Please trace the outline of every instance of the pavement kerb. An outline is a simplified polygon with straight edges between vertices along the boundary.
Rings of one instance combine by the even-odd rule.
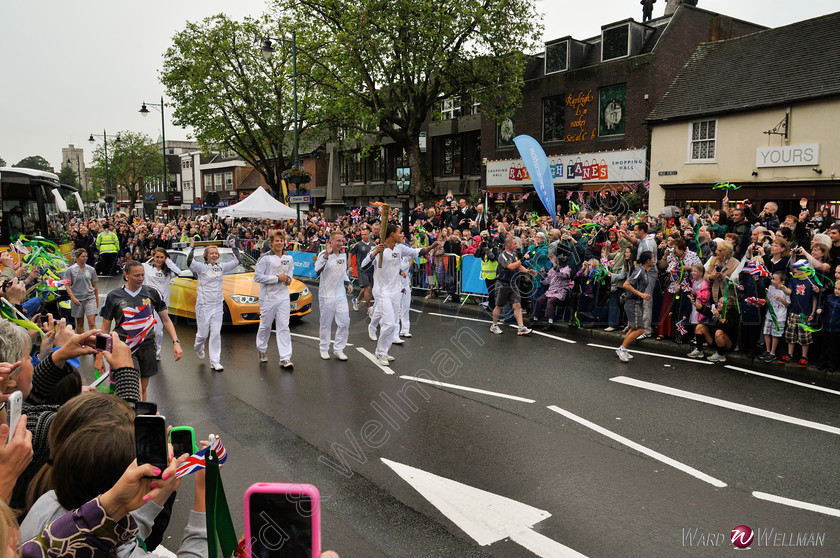
[[[795,364],[781,365],[777,363],[767,363],[751,358],[736,351],[730,351],[726,353],[727,361],[719,366],[731,365],[746,368],[778,377],[806,382],[815,382],[826,387],[840,387],[840,373],[819,372],[813,363],[803,370]],[[540,332],[560,334],[574,330],[576,336],[590,337],[594,341],[619,345],[624,336],[622,332],[607,332],[598,327],[588,328],[573,328],[564,324],[547,327]],[[423,296],[412,295],[413,301],[433,311],[450,312],[457,309],[459,314],[477,318],[489,318],[489,314],[482,311],[477,305],[467,304],[460,307],[452,303],[444,303],[439,299],[426,300]],[[658,352],[675,356],[685,356],[690,350],[690,344],[678,344],[672,340],[645,339],[635,342],[633,346],[651,352]],[[317,286],[317,281],[310,279],[300,279],[305,283]]]

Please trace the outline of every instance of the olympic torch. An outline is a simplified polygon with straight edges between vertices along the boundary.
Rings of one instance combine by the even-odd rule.
[[[384,248],[387,236],[387,232],[390,210],[390,205],[380,202],[375,202],[373,203],[381,208],[381,229],[380,242]],[[384,251],[379,253],[379,263],[378,261],[379,268],[382,268]]]

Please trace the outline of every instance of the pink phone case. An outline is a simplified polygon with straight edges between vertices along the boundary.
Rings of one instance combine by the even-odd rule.
[[[307,484],[275,483],[255,483],[246,490],[244,497],[244,517],[246,533],[246,556],[253,556],[251,543],[253,535],[251,531],[250,500],[251,495],[264,493],[275,494],[307,495],[312,503],[311,517],[312,529],[312,558],[317,558],[321,555],[320,524],[320,493],[315,486]]]

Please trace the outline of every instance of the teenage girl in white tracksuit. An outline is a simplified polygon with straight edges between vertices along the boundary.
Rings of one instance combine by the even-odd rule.
[[[346,294],[352,294],[353,290],[347,273],[348,267],[348,255],[340,251],[344,243],[344,236],[339,230],[331,234],[325,249],[317,256],[314,267],[319,276],[319,307],[320,317],[319,346],[321,358],[327,361],[330,357],[329,350],[333,320],[336,324],[336,332],[333,352],[340,361],[349,359],[343,352],[348,340],[350,319]]]
[[[194,248],[195,240],[193,239],[187,261],[187,265],[195,274],[197,279],[196,306],[195,310],[198,329],[194,347],[199,358],[204,359],[204,346],[209,337],[208,347],[209,351],[211,369],[218,371],[224,370],[220,362],[221,350],[221,341],[220,334],[223,318],[223,308],[224,302],[222,285],[224,273],[233,269],[239,265],[240,253],[236,245],[232,248],[235,259],[221,264],[217,263],[220,256],[217,246],[206,246],[203,256],[205,263],[194,260]]]
[[[171,288],[170,282],[173,276],[177,276],[182,272],[169,257],[165,249],[160,247],[156,247],[153,253],[153,264],[144,263],[143,266],[145,271],[144,284],[154,288],[159,292],[168,309],[170,304]],[[154,316],[156,321],[154,326],[156,347],[156,355],[158,360],[160,360],[161,345],[163,334],[163,325],[156,311]]]
[[[288,287],[292,281],[294,269],[294,261],[291,256],[282,254],[285,247],[285,236],[282,231],[274,230],[269,237],[271,250],[260,257],[256,265],[254,280],[260,284],[260,324],[256,339],[256,344],[259,354],[260,362],[267,362],[266,352],[271,333],[272,323],[276,324],[276,337],[281,368],[292,368],[292,346],[289,326],[290,308],[290,299]]]

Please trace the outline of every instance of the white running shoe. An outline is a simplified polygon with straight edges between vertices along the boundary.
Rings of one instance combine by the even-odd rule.
[[[320,357],[324,360],[330,360],[330,355],[328,351],[321,350],[320,353]]]
[[[398,344],[398,345],[406,343],[405,342],[405,340],[401,338],[397,338],[392,341],[392,344]]]
[[[377,357],[377,363],[383,366],[388,366],[390,365],[390,361],[387,355],[380,355],[378,356]]]
[[[268,362],[268,359],[266,353],[262,352],[260,352],[259,355],[259,362],[263,363]]]
[[[494,334],[502,334],[503,332],[501,328],[496,324],[493,324],[490,328],[490,332]]]
[[[726,356],[716,352],[713,354],[706,358],[710,362],[716,362],[714,363],[722,362],[726,362]]]
[[[384,355],[388,360],[390,362],[395,360],[395,357],[392,356],[388,354]]]
[[[693,358],[704,358],[705,356],[704,352],[698,348],[695,347],[691,352],[687,354],[688,357]]]
[[[280,366],[285,369],[289,369],[293,368],[294,365],[293,365],[292,361],[283,359],[279,363]]]
[[[354,311],[358,311],[359,309],[359,305],[358,300],[357,298],[353,298],[352,301],[352,306]]]
[[[518,330],[517,334],[521,336],[528,335],[533,331],[529,328],[528,328],[523,325],[518,328]]]
[[[631,358],[628,351],[624,348],[623,347],[619,347],[616,351],[616,353],[622,362],[628,362]]]
[[[222,371],[224,370],[223,366],[219,363],[211,363],[210,366],[211,369],[215,371]]]
[[[339,360],[343,361],[347,361],[349,359],[343,351],[335,351],[334,354]]]
[[[197,347],[195,348],[197,357],[202,360],[206,357],[205,351],[203,346],[201,347]]]
[[[376,330],[369,327],[368,326],[368,331],[369,337],[371,340],[376,341],[378,340],[376,333]]]
[[[160,353],[156,353],[156,361],[161,361],[161,357]]]
[[[408,332],[404,332],[406,333],[401,333],[400,335],[405,338],[411,338],[412,336],[412,334]]]

